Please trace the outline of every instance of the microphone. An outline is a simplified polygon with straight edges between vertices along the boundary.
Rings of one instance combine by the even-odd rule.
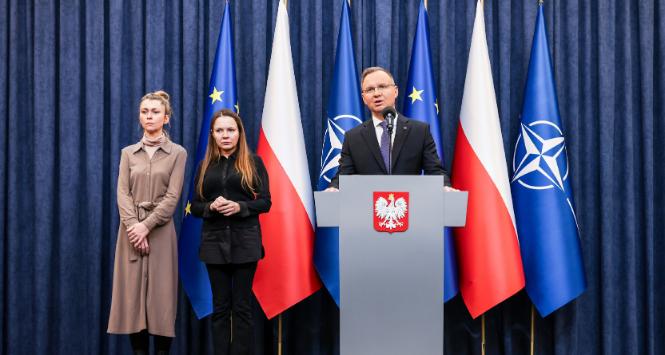
[[[389,163],[387,167],[387,171],[388,175],[392,175],[392,134],[394,125],[394,121],[397,113],[394,107],[386,107],[381,111],[381,115],[383,116],[386,121],[387,125],[386,126],[389,137],[388,143],[389,141],[388,158]]]
[[[396,116],[396,111],[394,107],[386,107],[381,111],[381,115],[383,116],[387,123],[387,129],[389,134],[392,135],[393,130],[394,126],[394,120]]]

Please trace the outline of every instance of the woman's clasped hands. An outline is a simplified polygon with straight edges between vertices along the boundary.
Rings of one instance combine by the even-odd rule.
[[[224,215],[225,216],[230,216],[239,212],[240,212],[240,205],[234,201],[228,200],[222,196],[218,196],[210,205],[210,210],[215,211]]]

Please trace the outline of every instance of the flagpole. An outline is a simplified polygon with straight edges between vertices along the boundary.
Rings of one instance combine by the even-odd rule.
[[[486,354],[486,343],[485,324],[485,315],[484,313],[481,317],[481,354],[484,355]]]
[[[530,355],[534,355],[535,345],[535,308],[532,302],[531,309],[531,319],[530,338],[531,338],[530,343]]]
[[[278,316],[278,351],[278,355],[282,355],[282,316],[281,312]],[[288,0],[280,0],[278,1],[283,1],[286,8],[287,7],[288,9]]]
[[[428,5],[428,0],[424,0],[424,6],[427,11]]]
[[[278,317],[278,355],[282,355],[282,314],[279,314]]]

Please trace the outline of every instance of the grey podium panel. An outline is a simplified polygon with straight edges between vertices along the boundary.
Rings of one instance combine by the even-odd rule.
[[[439,176],[355,176],[340,176],[340,192],[315,192],[317,225],[321,227],[339,226],[340,278],[340,351],[342,355],[443,354],[443,226],[464,226],[466,217],[468,192],[443,192],[443,178]],[[373,223],[373,192],[409,192],[409,228],[404,232],[388,233],[375,231]]]
[[[340,176],[340,190],[342,205],[340,217],[340,289],[341,316],[340,323],[340,350],[343,355],[364,354],[368,355],[443,354],[443,252],[442,223],[443,200],[438,192],[442,191],[443,181],[441,177],[427,176]],[[375,231],[373,224],[373,195],[374,191],[409,191],[409,228],[406,232],[388,233]]]
[[[339,217],[341,209],[338,192],[314,192],[316,213],[316,222],[318,227],[338,227],[340,223]]]

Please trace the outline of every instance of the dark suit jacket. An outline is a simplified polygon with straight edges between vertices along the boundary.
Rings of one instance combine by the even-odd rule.
[[[445,185],[449,185],[449,179],[439,160],[435,143],[430,132],[429,125],[422,122],[410,119],[400,114],[397,120],[396,132],[392,152],[392,175],[419,175],[423,172],[427,175],[444,175]],[[372,118],[358,126],[346,132],[340,159],[340,166],[337,174],[329,186],[339,188],[339,175],[384,175],[388,173],[382,157]]]

